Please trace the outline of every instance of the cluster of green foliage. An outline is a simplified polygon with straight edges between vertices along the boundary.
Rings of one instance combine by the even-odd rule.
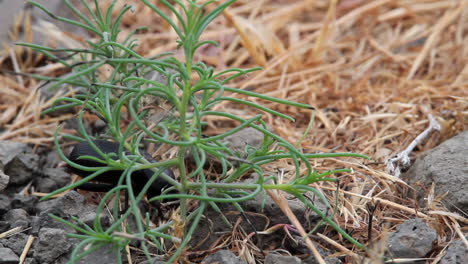
[[[172,263],[185,249],[205,210],[209,207],[220,212],[218,203],[232,203],[242,212],[241,202],[266,194],[266,190],[280,190],[293,195],[322,217],[324,222],[332,226],[347,239],[359,247],[364,247],[348,235],[329,217],[318,209],[306,198],[306,194],[311,192],[321,198],[324,204],[328,205],[326,198],[309,184],[319,181],[334,181],[329,175],[340,172],[350,172],[344,169],[322,172],[313,169],[308,159],[345,156],[366,157],[361,155],[348,153],[318,154],[303,154],[301,150],[268,130],[261,114],[246,120],[232,114],[213,110],[214,106],[225,101],[241,104],[293,121],[292,117],[249,101],[230,96],[230,94],[241,94],[295,107],[314,109],[308,105],[283,100],[228,86],[230,80],[258,69],[228,69],[217,73],[203,62],[194,61],[196,50],[204,45],[218,45],[212,41],[203,41],[199,38],[210,22],[236,0],[229,0],[209,8],[217,0],[205,1],[201,5],[195,0],[160,0],[158,7],[146,0],[141,0],[167,22],[178,35],[178,48],[183,50],[185,60],[181,61],[169,54],[163,54],[150,58],[144,58],[134,51],[138,43],[131,37],[136,31],[126,37],[124,41],[118,42],[122,17],[133,7],[126,5],[117,16],[112,16],[116,0],[104,12],[96,0],[94,10],[85,0],[81,1],[88,14],[84,14],[68,1],[64,1],[81,21],[56,16],[38,3],[30,2],[55,19],[86,29],[96,36],[97,41],[87,41],[87,49],[54,49],[36,44],[19,43],[44,54],[70,68],[73,72],[65,77],[55,78],[36,76],[41,79],[55,82],[51,89],[67,84],[86,90],[71,98],[60,98],[55,106],[45,113],[72,107],[79,107],[79,135],[56,135],[56,144],[61,157],[72,166],[94,173],[74,184],[58,190],[46,198],[91,180],[102,173],[111,170],[124,170],[119,184],[105,195],[98,207],[97,216],[101,213],[110,199],[125,191],[129,194],[129,209],[121,214],[116,203],[112,214],[115,220],[110,227],[104,228],[98,216],[92,227],[82,224],[79,219],[68,221],[51,216],[77,230],[77,234],[70,234],[82,241],[73,252],[71,263],[104,246],[112,244],[120,263],[125,248],[133,237],[143,241],[141,248],[149,260],[154,245],[163,252],[164,246],[160,239],[180,242],[167,262]],[[93,145],[93,136],[86,132],[82,116],[85,111],[94,113],[107,123],[105,136],[120,144],[121,148],[118,161],[111,155],[103,154],[101,158],[93,158],[103,163],[103,167],[97,168],[81,167],[67,159],[60,148],[59,137],[75,141],[86,141]],[[138,204],[144,197],[146,191],[157,177],[162,177],[174,186],[151,200],[179,199],[181,219],[186,226],[183,238],[175,238],[171,236],[172,221],[152,229],[147,219],[141,217]],[[242,155],[227,147],[223,139],[248,126],[264,134],[264,140],[260,148],[247,147]],[[176,158],[153,163],[145,159],[138,150],[144,141],[177,147]],[[209,116],[220,116],[239,122],[239,126],[223,134],[207,137],[203,135],[204,119]],[[277,184],[277,173],[265,172],[262,166],[280,159],[290,159],[295,167],[295,177],[288,183]],[[133,193],[130,182],[132,171],[153,168],[154,174],[141,193]],[[163,102],[171,107],[156,123],[149,122],[150,108],[143,107],[147,102],[152,103]],[[221,170],[216,181],[209,180],[203,167],[208,157],[219,162]],[[129,217],[136,218],[137,228],[129,237],[115,235],[125,230],[122,226]],[[256,172],[259,181],[253,183],[242,183],[237,180],[248,172]],[[190,171],[186,166],[187,152],[191,155],[196,168]],[[163,172],[169,167],[179,173],[176,181]],[[190,212],[187,207],[189,200],[198,200],[198,208]],[[104,65],[111,71],[105,79],[100,72]],[[154,73],[161,77],[156,80],[144,77]],[[305,175],[300,174],[301,165],[306,167]],[[55,54],[66,54],[66,60]]]

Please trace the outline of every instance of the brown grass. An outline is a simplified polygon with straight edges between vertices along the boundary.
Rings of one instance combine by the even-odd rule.
[[[468,128],[468,9],[468,1],[430,0],[377,0],[307,1],[269,0],[255,1],[239,0],[208,28],[203,37],[219,41],[220,47],[207,46],[201,49],[196,56],[220,71],[228,67],[250,67],[263,66],[263,70],[231,82],[232,86],[312,105],[318,108],[311,132],[300,145],[305,152],[354,152],[366,154],[376,161],[364,165],[360,159],[333,159],[313,161],[313,165],[319,170],[347,167],[353,168],[354,173],[339,175],[339,195],[335,198],[336,185],[328,182],[313,184],[316,188],[324,192],[331,201],[339,200],[335,220],[343,227],[354,230],[353,237],[366,244],[369,213],[368,206],[376,206],[372,225],[373,241],[384,240],[386,233],[405,220],[416,217],[423,218],[439,231],[438,244],[428,263],[436,263],[444,251],[447,244],[468,231],[466,218],[447,211],[435,196],[429,192],[427,207],[419,208],[412,197],[405,196],[406,183],[386,172],[384,162],[407,147],[417,135],[426,129],[429,123],[427,115],[431,113],[442,126],[441,131],[430,135],[412,154],[413,158]],[[54,130],[58,123],[70,117],[46,118],[38,114],[52,103],[43,101],[35,90],[39,83],[31,78],[0,74],[0,126],[5,128],[0,138],[37,144],[50,144]],[[124,1],[135,5],[137,11],[123,19],[124,33],[143,25],[150,27],[147,33],[138,36],[140,43],[138,53],[148,56],[175,49],[176,34],[164,23],[138,1]],[[301,138],[310,120],[309,111],[248,98],[274,109],[293,116],[298,120],[293,123],[266,114],[265,119],[277,134],[294,143]],[[365,256],[330,230],[325,230],[317,241],[323,246],[346,255],[351,264],[354,254]],[[5,54],[2,61],[10,59],[16,72],[37,72],[31,59],[21,60],[21,50],[12,50]],[[227,103],[220,106],[226,111],[250,118],[256,113],[250,109]],[[209,119],[209,133],[218,134],[221,127],[232,125],[224,120]],[[287,170],[290,164],[284,162],[277,165]]]

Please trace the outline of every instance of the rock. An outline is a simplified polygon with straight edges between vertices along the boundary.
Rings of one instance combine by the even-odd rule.
[[[0,194],[0,218],[7,212],[10,210],[11,201],[9,197],[3,194]]]
[[[2,169],[0,169],[0,191],[1,191],[5,190],[9,182],[10,178],[9,176],[4,173]]]
[[[325,250],[321,247],[319,245],[315,244],[316,247],[318,251],[327,264],[342,264],[342,261],[336,257],[327,257],[331,254]],[[304,259],[302,263],[307,264],[319,264],[316,260],[314,256],[311,255],[305,259]],[[308,253],[307,251],[307,254],[310,254],[310,249]]]
[[[82,215],[80,218],[85,224],[91,227],[93,227],[94,221],[97,215],[95,211],[91,211],[93,212],[88,212]],[[107,214],[101,214],[100,219],[101,226],[105,229],[106,228],[110,226],[110,220]]]
[[[8,36],[9,31],[11,30],[11,26],[13,25],[15,17],[18,13],[20,11],[21,11],[24,5],[24,1],[0,1],[0,8],[1,12],[0,19],[0,44],[2,44],[9,39]]]
[[[95,207],[93,206],[87,205],[85,199],[82,195],[75,191],[69,191],[64,195],[56,199],[51,199],[46,201],[42,201],[37,204],[37,209],[40,213],[48,209],[53,209],[51,208],[59,209],[65,213],[70,215],[79,217],[81,215],[85,214],[90,211],[94,211]]]
[[[5,165],[4,171],[10,178],[9,184],[20,185],[27,183],[32,180],[34,171],[37,171],[38,162],[39,158],[38,155],[30,153],[19,153],[15,158]]]
[[[38,236],[40,228],[41,228],[40,223],[40,217],[38,216],[32,216],[31,223],[31,227],[30,234],[36,237]]]
[[[113,263],[118,263],[117,258],[117,253],[115,249],[113,249],[112,245],[109,244],[104,246],[97,250],[87,255],[81,259],[76,263],[85,264],[94,264]]]
[[[204,264],[246,264],[248,263],[243,260],[242,260],[238,257],[232,252],[228,250],[220,250],[206,257],[201,263]]]
[[[420,156],[409,170],[403,176],[417,191],[419,200],[422,206],[425,206],[424,200],[432,183],[435,183],[435,191],[437,195],[443,194],[447,194],[442,201],[448,208],[454,211],[458,211],[457,208],[463,212],[468,212],[468,193],[465,188],[459,188],[462,186],[468,186],[468,131],[466,131],[444,142],[435,148],[427,152]]]
[[[48,215],[51,214],[66,220],[70,220],[70,216],[64,213],[61,209],[57,208],[49,208],[44,210],[39,213],[38,220],[34,218],[34,224],[33,228],[35,233],[39,233],[38,229],[45,228],[55,228],[64,230],[68,232],[74,232],[74,229],[60,222],[53,219]]]
[[[3,247],[0,247],[0,264],[15,264],[19,263],[19,258],[11,249]]]
[[[234,225],[239,218],[243,218],[240,224],[244,231],[248,233],[258,231],[262,231],[269,227],[279,224],[288,224],[289,220],[269,196],[258,195],[255,199],[239,203],[245,212],[245,218],[241,213],[225,215],[229,222]],[[210,207],[204,213],[206,218],[201,221],[198,229],[196,230],[190,243],[191,246],[199,245],[198,250],[205,250],[221,236],[219,234],[232,230],[221,219],[221,215]],[[313,212],[308,210],[301,202],[295,199],[290,199],[288,202],[293,212],[307,230],[315,225],[322,219]],[[279,230],[277,232],[267,235],[258,235],[254,237],[260,241],[259,246],[264,249],[277,246],[281,247],[282,240],[285,231]],[[296,245],[292,243],[284,243],[291,247],[287,249],[294,254],[298,253],[309,252],[305,245]],[[226,203],[219,203],[218,206],[221,212],[234,212],[238,211],[234,205]],[[325,207],[316,196],[313,202],[319,209],[323,211]],[[267,215],[269,220],[269,226],[265,218],[260,215]],[[248,214],[250,212],[255,214]]]
[[[33,258],[26,258],[24,262],[24,264],[37,264],[37,261]]]
[[[146,260],[139,263],[140,264],[164,264],[166,263],[165,258],[165,257],[161,255],[161,256],[156,255],[155,257],[154,257],[150,260]]]
[[[23,209],[11,209],[3,216],[4,220],[10,223],[12,228],[15,227],[21,227],[25,228],[29,227],[30,222],[30,218],[27,212]]]
[[[39,199],[35,196],[27,196],[20,194],[15,194],[11,202],[11,207],[15,209],[20,208],[25,210],[30,214],[35,214],[36,210],[36,205]]]
[[[19,256],[20,255],[21,255],[24,248],[28,239],[28,235],[27,235],[23,233],[17,233],[5,239],[2,239],[2,243],[4,247],[10,248],[13,252]]]
[[[0,233],[2,233],[10,229],[10,223],[6,221],[0,221]]]
[[[44,168],[56,168],[61,161],[62,161],[57,151],[53,150],[45,152],[41,156],[41,166]]]
[[[286,256],[275,254],[268,254],[265,259],[265,264],[301,264],[302,262],[299,258],[292,256]]]
[[[444,256],[440,261],[439,264],[465,264],[468,259],[468,249],[464,242],[462,240],[458,240],[449,245]]]
[[[66,254],[70,250],[72,245],[68,240],[66,236],[66,232],[64,230],[51,228],[42,228],[39,233],[38,240],[34,248],[34,258],[40,263],[54,263],[54,261],[62,255]]]
[[[48,215],[51,214],[55,215],[64,219],[71,219],[71,216],[76,217],[90,225],[91,227],[95,218],[91,219],[91,217],[96,215],[96,205],[87,204],[85,198],[80,194],[74,191],[71,191],[58,198],[39,202],[36,207],[39,213],[39,223],[40,227],[44,227],[57,228],[65,230],[68,232],[73,232],[73,229],[61,223],[50,218]],[[104,227],[108,226],[110,222],[108,214],[103,213],[101,216],[101,223]]]
[[[16,142],[10,141],[0,141],[0,169],[2,169],[8,164],[17,156],[21,153],[25,152],[27,148],[27,145],[23,143]]]
[[[397,258],[421,258],[431,251],[434,242],[437,238],[437,234],[435,230],[427,225],[422,219],[410,219],[396,227],[395,232],[390,233],[388,238],[387,247],[392,257]]]
[[[58,189],[65,186],[70,183],[71,179],[70,173],[66,172],[64,168],[45,168],[42,177],[36,178],[35,183],[36,188],[40,192],[48,193]]]
[[[83,29],[58,21],[52,19],[44,12],[38,8],[34,8],[29,5],[25,5],[25,1],[13,1],[10,0],[6,1],[0,1],[0,44],[8,41],[9,39],[8,33],[13,25],[15,17],[17,16],[26,9],[31,10],[34,23],[36,26],[38,20],[44,20],[53,22],[58,27],[74,33],[85,36],[87,35]],[[43,5],[55,14],[61,16],[73,19],[75,18],[70,9],[65,4],[63,0],[37,0],[34,2],[38,2]],[[45,39],[42,35],[41,30],[34,30],[38,32],[34,35],[35,43],[42,44]],[[78,2],[74,0],[71,2]]]
[[[241,157],[247,154],[245,151],[246,147],[251,147],[255,149],[259,149],[263,143],[264,137],[263,133],[253,128],[249,127],[241,130],[231,135],[226,137],[223,141],[227,142],[229,149],[240,154]]]

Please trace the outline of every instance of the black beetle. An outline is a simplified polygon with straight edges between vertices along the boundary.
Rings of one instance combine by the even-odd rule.
[[[113,170],[102,173],[95,178],[93,180],[101,183],[86,183],[79,186],[76,188],[90,191],[103,192],[109,191],[109,190],[117,185],[123,170]],[[77,164],[88,167],[103,167],[106,165],[90,159],[80,159],[79,156],[92,156],[98,158],[103,158],[91,146],[88,142],[84,141],[75,145],[68,157],[69,160]],[[145,185],[154,174],[154,171],[150,169],[144,169],[142,170],[134,171],[131,176],[133,192],[137,196]],[[93,140],[93,143],[105,154],[115,153],[113,159],[118,160],[119,143],[103,140]],[[156,180],[152,183],[147,192],[148,199],[160,195],[163,190],[171,186],[166,180],[159,176],[158,176]],[[85,177],[90,175],[95,171],[86,171],[78,169],[68,165],[68,169],[81,177]],[[146,151],[139,151],[149,162],[157,162]],[[174,174],[171,169],[166,169],[164,173],[173,178],[174,178]]]

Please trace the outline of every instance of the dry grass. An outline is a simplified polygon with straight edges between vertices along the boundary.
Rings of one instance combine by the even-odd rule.
[[[198,58],[220,70],[230,67],[250,67],[263,66],[263,70],[231,83],[230,85],[315,106],[317,110],[312,130],[301,145],[305,152],[349,151],[366,154],[376,161],[365,165],[354,159],[314,161],[313,165],[320,170],[351,166],[355,173],[339,175],[339,195],[335,197],[335,185],[327,182],[315,184],[332,200],[339,199],[335,220],[343,227],[354,230],[353,237],[367,244],[369,206],[376,206],[372,225],[373,241],[384,241],[386,233],[405,220],[417,217],[423,218],[439,231],[438,244],[428,263],[436,263],[449,242],[467,232],[467,219],[447,211],[433,194],[429,193],[427,207],[419,208],[413,198],[405,196],[406,183],[386,173],[384,162],[405,148],[429,123],[427,115],[432,114],[442,126],[441,131],[433,134],[411,154],[413,158],[468,128],[468,18],[468,1],[434,0],[375,0],[310,1],[266,0],[253,1],[239,0],[222,15],[202,36],[220,42],[220,47],[205,47],[198,54]],[[47,118],[39,115],[40,111],[50,105],[39,97],[35,89],[39,83],[28,77],[0,75],[0,126],[4,128],[0,138],[37,144],[50,144],[53,131],[59,122],[70,117]],[[137,51],[146,56],[174,50],[176,34],[139,1],[124,1],[135,5],[136,11],[123,20],[126,32],[143,25],[148,26],[148,32],[138,36],[140,43]],[[277,134],[292,142],[298,142],[306,129],[311,115],[308,111],[269,103],[261,102],[271,108],[296,117],[298,122],[292,123],[266,114],[265,119]],[[359,261],[354,256],[363,254],[329,230],[325,230],[317,242],[334,251],[342,252],[350,263]],[[10,58],[17,72],[38,72],[30,59],[20,60],[20,53],[12,57],[7,53],[4,58]],[[223,109],[241,116],[250,117],[256,113],[233,104],[222,104]],[[220,129],[234,125],[223,120],[211,119],[208,133],[219,133]],[[289,164],[281,162],[280,167],[288,169]],[[379,251],[377,244],[374,253]]]

